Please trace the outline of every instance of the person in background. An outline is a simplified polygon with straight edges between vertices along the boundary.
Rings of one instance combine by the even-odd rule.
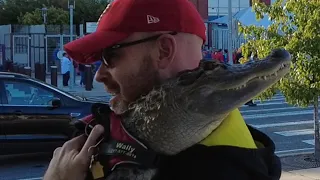
[[[80,81],[80,86],[85,86],[85,65],[81,63],[79,63],[78,69],[80,73],[81,78]]]
[[[236,58],[237,64],[240,64],[240,59],[243,58],[242,51],[241,47],[240,49],[239,47],[236,53]]]
[[[237,50],[234,50],[233,55],[233,64],[239,64],[239,61],[237,59]]]
[[[212,54],[212,59],[217,60],[222,63],[224,63],[224,57],[222,51],[222,49],[217,50],[219,51],[214,51]]]
[[[211,60],[212,59],[211,55],[211,51],[208,49],[204,49],[202,50],[203,54],[203,59],[207,60]]]
[[[72,63],[67,54],[67,53],[64,52],[63,54],[63,58],[61,60],[61,71],[63,78],[63,86],[66,87],[68,86],[68,84],[70,77],[70,71],[72,67]]]
[[[95,68],[94,69],[94,73],[93,71],[94,75],[95,75],[98,70],[99,69],[101,65],[101,61],[98,61],[94,63]]]
[[[224,55],[225,63],[227,63],[228,65],[229,61],[229,56],[228,51],[226,48],[224,51]],[[236,56],[236,54],[234,53],[232,53],[232,60],[233,64],[238,64],[235,62]]]
[[[56,62],[60,61],[59,56],[58,58],[58,53],[60,50],[60,43],[58,43],[57,42],[56,47],[53,51],[52,56],[52,58],[50,62],[50,65],[58,65],[58,63]]]
[[[8,102],[6,103],[11,104],[12,98],[12,97],[11,93],[7,90],[6,89],[7,100]]]

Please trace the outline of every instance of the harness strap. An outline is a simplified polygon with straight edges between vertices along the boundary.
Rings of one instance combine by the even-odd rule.
[[[112,112],[109,106],[104,104],[96,104],[92,106],[92,115],[86,117],[80,120],[80,122],[85,123],[87,128],[89,124],[93,126],[97,124],[101,124],[105,129],[104,140],[98,147],[98,154],[97,159],[100,165],[95,167],[98,169],[91,169],[91,175],[89,175],[87,179],[92,179],[96,180],[101,178],[101,174],[106,177],[115,169],[120,166],[126,166],[130,165],[139,166],[139,168],[154,168],[159,167],[165,162],[168,157],[155,152],[150,149],[140,141],[134,137],[128,132],[126,131],[121,122],[121,117]],[[93,175],[97,172],[100,172],[101,170],[103,171],[99,176]],[[92,129],[93,127],[89,128]]]

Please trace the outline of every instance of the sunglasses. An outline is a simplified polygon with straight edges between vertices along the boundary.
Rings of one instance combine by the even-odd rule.
[[[112,67],[112,64],[111,59],[115,56],[115,52],[114,51],[118,49],[135,45],[140,44],[142,43],[156,40],[164,34],[159,34],[150,37],[138,40],[125,43],[122,43],[116,44],[108,48],[103,49],[102,51],[102,55],[101,60],[103,64],[107,67]],[[167,33],[165,34],[175,35],[178,33],[176,32],[170,32],[172,33]]]

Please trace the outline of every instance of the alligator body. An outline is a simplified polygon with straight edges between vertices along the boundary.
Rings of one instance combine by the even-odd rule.
[[[217,128],[230,112],[239,107],[278,81],[289,72],[291,56],[287,51],[281,49],[273,51],[268,57],[263,60],[248,63],[244,65],[236,65],[230,66],[210,61],[202,61],[198,69],[182,72],[178,77],[170,79],[165,83],[155,88],[146,95],[131,104],[128,110],[123,116],[123,126],[132,134],[137,137],[153,150],[160,153],[168,155],[173,155],[201,141]],[[145,169],[138,167],[118,167],[105,179],[110,180],[128,179],[126,180],[151,180],[157,172],[157,169]]]
[[[128,111],[123,116],[123,124],[125,128],[135,136],[142,140],[145,144],[155,151],[167,155],[174,155],[201,141],[216,129],[231,111],[241,106],[280,80],[283,76],[289,72],[291,59],[290,53],[283,49],[276,49],[265,59],[247,63],[243,65],[227,65],[212,61],[202,61],[198,69],[182,72],[178,77],[170,79],[160,86],[156,87],[145,96],[142,97],[130,105]]]

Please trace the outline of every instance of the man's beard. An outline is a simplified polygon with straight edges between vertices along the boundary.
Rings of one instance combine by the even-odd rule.
[[[152,60],[150,55],[146,55],[143,59],[139,70],[137,74],[134,74],[130,76],[128,76],[127,83],[125,87],[132,90],[130,100],[125,99],[122,95],[121,95],[113,100],[112,99],[111,107],[116,114],[122,114],[128,110],[128,106],[140,97],[147,94],[147,93],[151,91],[154,86],[160,84],[160,78],[159,74],[154,68],[152,64]]]

